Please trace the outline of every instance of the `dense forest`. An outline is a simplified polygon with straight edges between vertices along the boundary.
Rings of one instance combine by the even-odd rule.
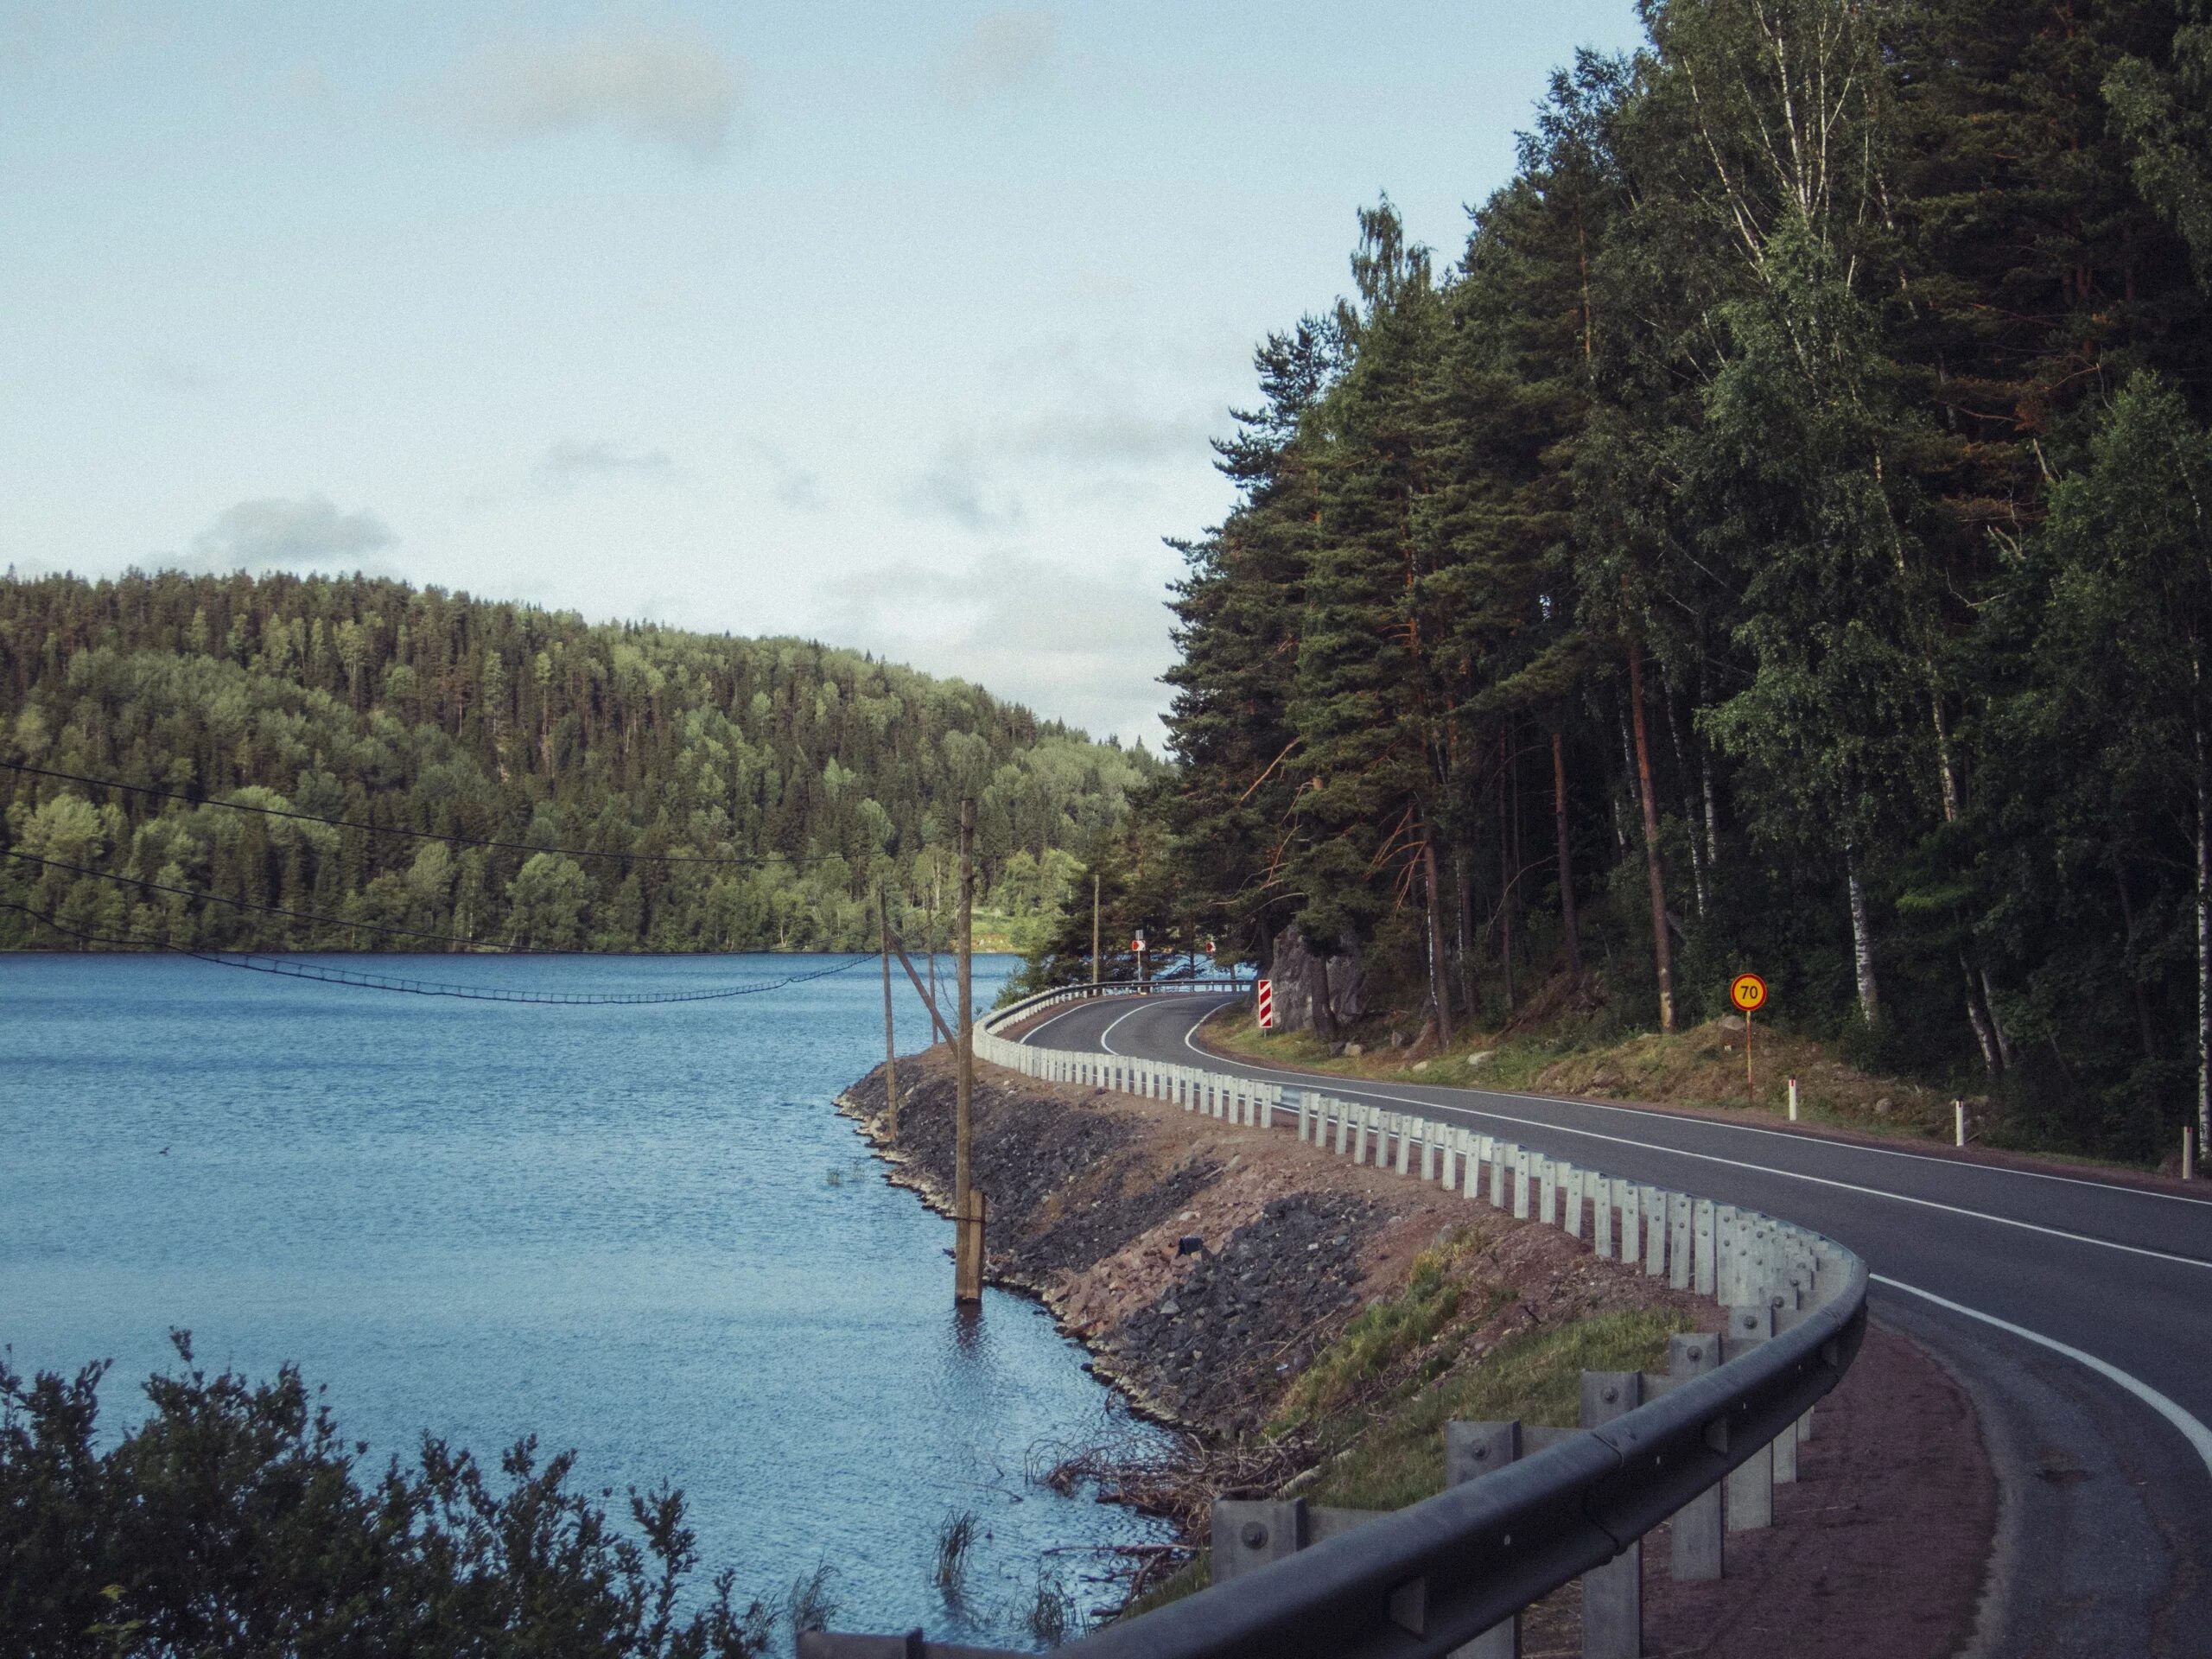
[[[979,905],[1016,940],[1055,913],[1083,853],[1109,832],[1156,763],[1142,750],[1096,743],[977,690],[819,645],[585,623],[577,617],[365,578],[197,577],[166,571],[94,583],[69,577],[0,581],[0,763],[7,857],[0,868],[1,947],[66,949],[91,938],[197,948],[442,950],[479,944],[540,950],[684,950],[873,949],[879,883],[914,944],[952,938],[959,800],[976,801]],[[165,795],[95,788],[41,772],[123,782]]]
[[[1268,339],[1256,354],[1260,395],[1218,456],[1239,497],[1223,524],[1186,544],[1171,732],[1176,770],[1106,862],[1115,924],[1220,941],[1317,989],[1290,1013],[1327,1028],[1381,1007],[1497,1027],[1540,1000],[1665,1029],[1719,1014],[1732,971],[1763,970],[1778,1016],[1876,1065],[1945,1077],[1996,1102],[2001,1134],[2137,1157],[2165,1150],[2187,1116],[2207,1128],[2208,626],[2212,626],[2212,4],[2186,0],[1645,0],[1646,47],[1624,59],[1584,54],[1554,79],[1507,183],[1474,209],[1465,248],[1447,265],[1409,241],[1388,200],[1361,213],[1351,296]],[[1072,973],[1088,929],[1072,918],[1037,975]]]

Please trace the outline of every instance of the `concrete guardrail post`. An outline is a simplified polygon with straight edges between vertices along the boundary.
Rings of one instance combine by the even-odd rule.
[[[1517,1420],[1501,1421],[1447,1421],[1445,1431],[1446,1484],[1456,1485],[1499,1470],[1517,1460],[1522,1454],[1522,1427]],[[1519,1615],[1515,1613],[1454,1651],[1451,1659],[1521,1659]]]
[[[1493,1209],[1503,1210],[1506,1201],[1504,1190],[1506,1168],[1513,1149],[1510,1145],[1485,1136],[1484,1154],[1489,1168],[1489,1203]]]
[[[1688,1290],[1691,1279],[1693,1201],[1687,1194],[1673,1193],[1669,1199],[1669,1287],[1676,1290]]]
[[[1562,1197],[1565,1211],[1565,1231],[1569,1237],[1582,1237],[1585,1199],[1585,1172],[1569,1161],[1563,1167]]]
[[[1585,1573],[1582,1580],[1582,1650],[1586,1659],[1641,1659],[1642,1574],[1641,1539],[1630,1541],[1611,1560]],[[1641,1404],[1642,1373],[1585,1371],[1581,1375],[1580,1424],[1592,1429],[1626,1414]]]
[[[1548,1227],[1557,1226],[1559,1218],[1558,1164],[1554,1160],[1547,1157],[1541,1160],[1538,1166],[1539,1196],[1539,1218],[1541,1224]]]
[[[1670,1546],[1672,1577],[1679,1580],[1711,1580],[1722,1577],[1724,1554],[1721,1486],[1717,1483],[1678,1511],[1670,1520]],[[1718,1333],[1694,1333],[1670,1337],[1669,1352],[1669,1377],[1677,1383],[1715,1370],[1720,1363],[1720,1340]]]
[[[1723,1479],[1726,1529],[1730,1531],[1760,1529],[1771,1526],[1773,1516],[1773,1479],[1771,1444],[1761,1447]],[[1728,1325],[1722,1346],[1723,1363],[1769,1339],[1772,1333],[1772,1309],[1764,1301],[1728,1306]]]
[[[1515,1186],[1513,1213],[1516,1219],[1527,1220],[1531,1217],[1532,1182],[1531,1174],[1535,1154],[1528,1149],[1516,1146],[1514,1154],[1513,1170]]]
[[[1592,1171],[1589,1182],[1592,1204],[1592,1240],[1593,1255],[1601,1259],[1611,1259],[1614,1255],[1614,1235],[1613,1181]]]
[[[1665,1274],[1670,1195],[1655,1187],[1644,1186],[1641,1193],[1641,1208],[1647,1224],[1647,1241],[1643,1269],[1647,1276],[1656,1278]]]
[[[1220,1500],[1212,1504],[1211,1534],[1212,1584],[1222,1584],[1271,1562],[1293,1555],[1306,1546],[1308,1526],[1306,1506],[1302,1497],[1286,1500]]]

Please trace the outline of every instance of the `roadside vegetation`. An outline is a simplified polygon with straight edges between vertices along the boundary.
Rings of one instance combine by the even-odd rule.
[[[1347,293],[1270,334],[1255,352],[1256,392],[1218,453],[1236,503],[1184,545],[1168,777],[1098,862],[1109,941],[1205,945],[1269,973],[1286,1021],[1343,1041],[1378,1015],[1541,1044],[1585,1011],[1524,1016],[1547,984],[1564,983],[1623,1039],[1656,1031],[1663,1065],[1621,1052],[1592,1062],[1703,1090],[1671,1051],[1720,1013],[1738,971],[1765,976],[1770,1019],[1866,1077],[1910,1077],[1939,1097],[1982,1096],[2004,1141],[2145,1163],[2177,1157],[2183,1123],[2211,1135],[2212,683],[2203,671],[2212,592],[2212,20],[2196,0],[2119,0],[2075,8],[1984,0],[1716,0],[1645,5],[1641,50],[1575,55],[1532,117],[1513,175],[1477,201],[1463,245],[1418,246],[1388,199],[1360,210]],[[1090,918],[1077,913],[1034,966],[1038,983],[1084,974]]]
[[[94,938],[192,948],[277,950],[840,950],[874,947],[879,884],[912,947],[950,949],[956,933],[957,803],[976,799],[978,946],[1021,951],[1054,924],[1087,849],[1116,824],[1157,765],[1146,752],[1095,741],[973,687],[807,641],[708,635],[657,626],[588,625],[576,616],[364,577],[197,576],[167,571],[107,582],[0,576],[0,760],[171,792],[172,800],[0,769],[0,845],[44,861],[1,861],[0,948],[77,949]],[[219,802],[511,845],[481,848],[221,809]],[[352,922],[419,931],[428,939],[368,933]],[[291,918],[223,905],[223,899],[307,913]]]
[[[100,1430],[97,1393],[105,1368],[24,1380],[0,1363],[0,1624],[8,1653],[29,1659],[108,1659],[136,1655],[403,1654],[449,1659],[752,1659],[766,1651],[779,1621],[757,1601],[740,1605],[727,1572],[703,1586],[680,1491],[631,1492],[626,1527],[569,1485],[571,1455],[545,1456],[528,1440],[503,1454],[497,1472],[429,1438],[414,1464],[371,1469],[295,1369],[266,1383],[196,1368],[188,1336],[177,1334],[178,1370],[146,1382],[150,1414],[118,1439]],[[795,1623],[817,1609],[818,1597],[792,1612]]]
[[[1582,1370],[1663,1370],[1668,1337],[1691,1327],[1687,1316],[1669,1307],[1612,1310],[1484,1339],[1517,1292],[1479,1276],[1482,1237],[1474,1229],[1459,1229],[1416,1257],[1402,1288],[1364,1308],[1300,1375],[1283,1398],[1263,1435],[1297,1442],[1305,1467],[1281,1491],[1323,1505],[1376,1510],[1403,1508],[1443,1491],[1443,1427],[1449,1421],[1520,1421],[1528,1425],[1573,1426],[1577,1422]],[[1123,1616],[1133,1616],[1204,1588],[1211,1582],[1210,1552],[1201,1548],[1191,1561],[1131,1604]]]

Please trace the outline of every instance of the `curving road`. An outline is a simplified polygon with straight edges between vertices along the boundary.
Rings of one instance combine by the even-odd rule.
[[[1929,1152],[1850,1144],[1780,1128],[1684,1116],[1656,1109],[1502,1091],[1360,1081],[1242,1063],[1198,1048],[1193,1033],[1208,1013],[1239,997],[1190,995],[1080,1003],[1032,1027],[1023,1042],[1189,1064],[1293,1084],[1498,1135],[1587,1166],[1781,1216],[1837,1238],[1866,1258],[1875,1277],[1873,1314],[1942,1357],[1975,1401],[2001,1486],[1999,1537],[1978,1651],[1999,1656],[2212,1654],[2212,1201],[2067,1173],[1997,1168]]]

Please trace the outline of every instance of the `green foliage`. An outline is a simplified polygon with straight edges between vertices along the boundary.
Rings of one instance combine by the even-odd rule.
[[[1169,737],[1180,768],[1145,793],[1138,819],[1090,859],[1111,917],[1217,935],[1226,954],[1270,963],[1294,921],[1310,949],[1358,962],[1329,995],[1398,1017],[1429,986],[1432,930],[1452,1002],[1469,1020],[1510,1027],[1544,979],[1541,1008],[1602,1002],[1624,1027],[1655,1022],[1667,976],[1678,1020],[1709,1016],[1730,972],[1755,965],[1776,988],[1770,1017],[1844,1042],[1864,1060],[1996,1100],[2000,1138],[2145,1159],[2212,1096],[2196,1014],[2196,836],[2212,811],[2197,657],[2204,625],[2202,446],[2212,406],[2212,296],[2203,280],[2212,183],[2212,16],[2202,0],[2117,0],[2083,10],[1968,0],[1651,0],[1646,49],[1624,60],[1584,54],[1557,75],[1508,182],[1477,208],[1464,253],[1447,269],[1409,245],[1388,201],[1361,212],[1349,297],[1258,352],[1262,403],[1220,454],[1239,498],[1224,523],[1187,543]],[[1075,918],[1032,957],[1037,983],[1076,976],[1087,944]]]
[[[1372,1303],[1351,1321],[1343,1333],[1299,1377],[1277,1410],[1278,1421],[1287,1423],[1311,1421],[1341,1410],[1399,1362],[1427,1344],[1459,1310],[1464,1288],[1459,1268],[1483,1247],[1480,1235],[1460,1228],[1444,1244],[1422,1253],[1414,1259],[1406,1287],[1395,1297]]]
[[[631,1538],[593,1502],[569,1489],[572,1453],[542,1459],[530,1440],[505,1453],[498,1474],[427,1438],[416,1464],[365,1479],[335,1423],[291,1367],[269,1384],[194,1369],[188,1337],[176,1335],[181,1372],[154,1376],[145,1386],[152,1413],[106,1452],[98,1450],[98,1364],[69,1379],[48,1372],[28,1382],[0,1364],[0,1626],[23,1659],[96,1659],[117,1654],[302,1656],[382,1653],[478,1658],[557,1653],[582,1659],[741,1659],[765,1651],[772,1622],[758,1603],[738,1609],[727,1573],[701,1598],[688,1588],[698,1556],[679,1492],[630,1493]]]
[[[1689,1327],[1686,1318],[1669,1310],[1629,1310],[1590,1315],[1565,1325],[1522,1332],[1483,1354],[1459,1358],[1450,1369],[1379,1407],[1358,1439],[1329,1463],[1307,1497],[1319,1503],[1395,1510],[1442,1491],[1441,1446],[1447,1421],[1520,1421],[1529,1425],[1575,1426],[1579,1417],[1580,1375],[1586,1370],[1616,1371],[1662,1368],[1668,1336]]]
[[[863,949],[874,942],[874,887],[890,886],[896,923],[918,939],[930,905],[949,916],[950,849],[963,791],[976,798],[980,905],[1002,912],[1019,940],[1049,928],[1074,870],[1074,854],[1116,824],[1155,765],[1145,752],[1094,743],[967,686],[802,641],[704,636],[653,627],[587,626],[575,617],[365,579],[199,578],[168,572],[94,584],[67,578],[0,581],[0,758],[219,800],[517,845],[471,849],[125,795],[96,806],[79,785],[0,773],[10,845],[41,857],[242,901],[537,950]],[[0,869],[0,895],[89,931],[221,949],[436,949],[415,942],[200,903],[11,861]],[[0,947],[71,944],[18,914],[0,912]],[[696,855],[744,861],[728,865],[646,862],[636,854]],[[568,857],[530,849],[558,847],[607,856]]]

